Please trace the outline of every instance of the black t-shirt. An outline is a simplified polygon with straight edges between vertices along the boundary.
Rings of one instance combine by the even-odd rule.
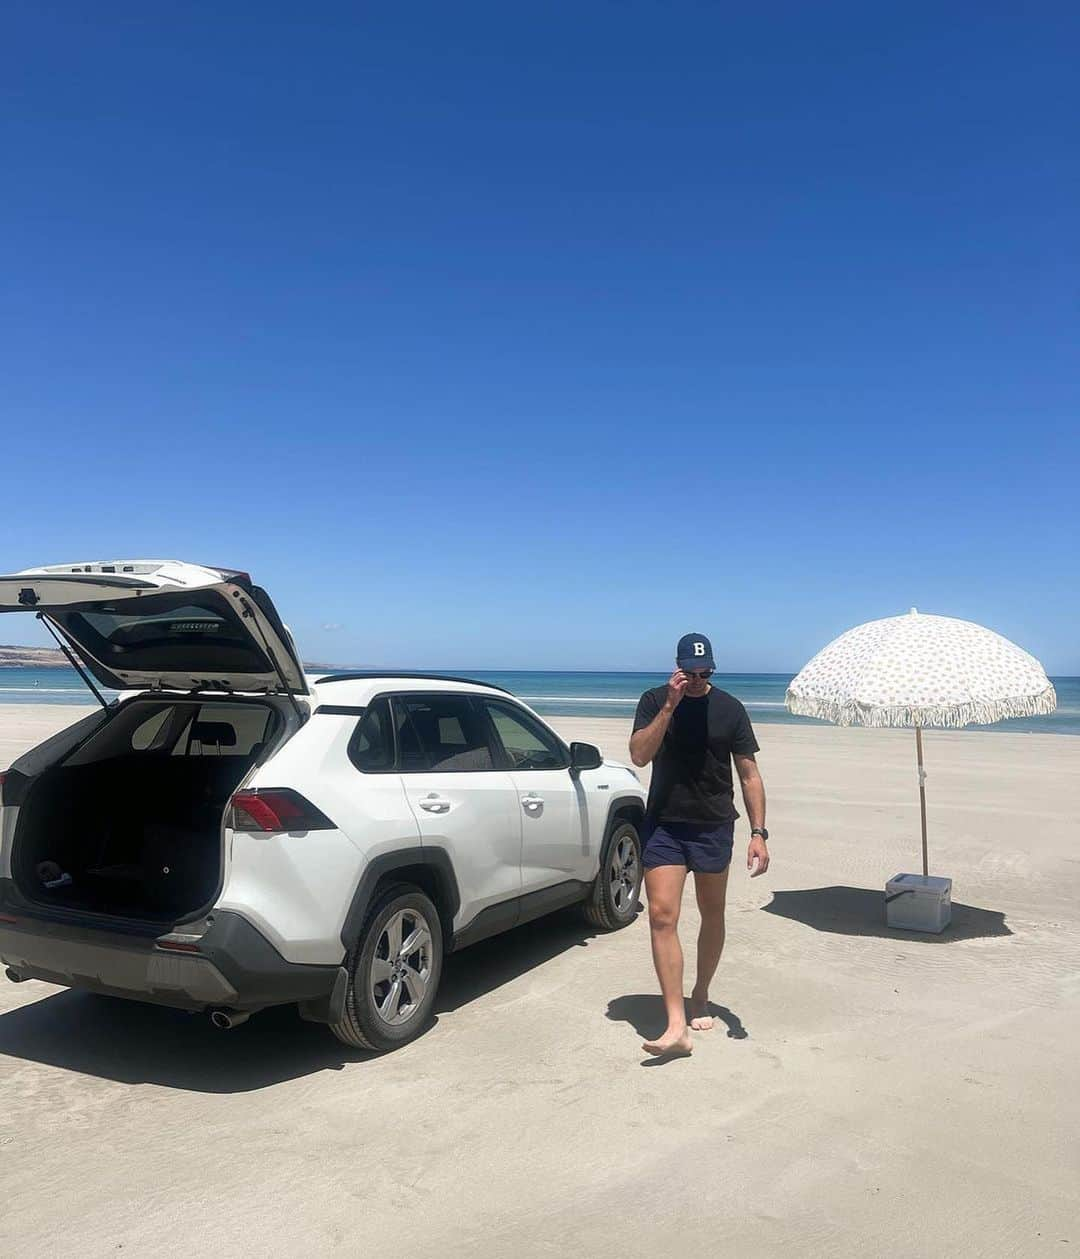
[[[731,755],[754,754],[760,749],[744,706],[735,697],[712,686],[704,696],[693,698],[685,695],[675,709],[665,737],[654,760],[647,810],[650,822],[722,823],[739,817],[734,805]],[[651,724],[666,702],[667,685],[646,691],[639,700],[634,722],[635,732]]]

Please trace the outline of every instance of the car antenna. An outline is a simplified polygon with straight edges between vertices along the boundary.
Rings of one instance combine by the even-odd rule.
[[[264,632],[247,599],[241,596],[240,601],[245,617],[251,619],[261,638],[269,659],[272,664],[300,722],[304,723],[304,715],[294,694],[279,664]]]
[[[53,626],[44,613],[38,612],[37,619],[42,622],[53,637],[71,665],[78,673],[105,710],[108,711],[109,705],[91,679],[78,662],[75,656],[59,636]]]

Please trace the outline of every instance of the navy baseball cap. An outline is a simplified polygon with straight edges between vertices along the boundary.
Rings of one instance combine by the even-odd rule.
[[[678,642],[676,652],[676,661],[678,668],[686,670],[715,669],[711,643],[704,634],[691,633],[683,636]]]

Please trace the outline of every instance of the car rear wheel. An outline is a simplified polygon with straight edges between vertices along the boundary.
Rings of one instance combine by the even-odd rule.
[[[443,943],[440,919],[433,903],[420,889],[405,883],[386,888],[375,900],[357,940],[346,962],[349,979],[342,1022],[330,1025],[335,1035],[347,1045],[386,1052],[414,1040],[429,1025],[442,969]]]
[[[637,827],[630,821],[617,821],[604,845],[599,872],[584,908],[585,917],[591,924],[604,930],[615,930],[629,924],[636,915],[642,878],[641,844]]]

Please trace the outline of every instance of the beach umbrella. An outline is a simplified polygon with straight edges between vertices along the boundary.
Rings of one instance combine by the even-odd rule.
[[[915,728],[922,831],[923,875],[928,875],[925,781],[921,730],[926,727],[961,728],[972,723],[989,724],[1006,719],[1052,713],[1056,706],[1056,693],[1040,663],[1009,640],[975,623],[942,616],[921,614],[912,608],[909,614],[867,622],[843,633],[818,652],[791,681],[786,693],[786,704],[791,713],[824,719],[840,725]]]

